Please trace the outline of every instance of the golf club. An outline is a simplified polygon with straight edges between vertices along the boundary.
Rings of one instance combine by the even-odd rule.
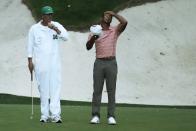
[[[33,72],[31,72],[31,105],[32,103],[31,108],[31,114],[30,119],[33,119],[34,112],[33,107]]]

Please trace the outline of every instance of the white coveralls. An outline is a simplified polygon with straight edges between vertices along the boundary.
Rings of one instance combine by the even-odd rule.
[[[40,92],[41,108],[41,118],[46,119],[50,118],[48,117],[55,118],[60,118],[61,110],[60,103],[60,99],[61,77],[61,66],[58,46],[58,40],[61,39],[65,41],[68,39],[68,34],[66,30],[62,25],[57,22],[52,21],[51,23],[55,25],[61,32],[59,35],[53,30],[46,26],[43,26],[40,22],[32,26],[29,32],[28,40],[28,44],[27,48],[28,52],[28,57],[32,57],[34,66],[35,75],[38,86],[39,92]]]

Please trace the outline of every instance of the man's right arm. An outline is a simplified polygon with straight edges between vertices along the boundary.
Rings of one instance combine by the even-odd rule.
[[[95,42],[95,40],[97,40],[99,36],[98,35],[94,35],[89,39],[91,40],[88,40],[87,44],[86,42],[86,49],[89,50],[92,48]]]
[[[119,36],[125,29],[128,23],[128,21],[123,17],[117,14],[112,11],[107,11],[103,13],[109,14],[114,17],[120,22],[117,27],[117,32]]]

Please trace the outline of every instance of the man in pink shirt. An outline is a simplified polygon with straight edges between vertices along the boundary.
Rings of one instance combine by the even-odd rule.
[[[115,56],[116,56],[116,48],[117,40],[119,36],[125,29],[127,25],[127,21],[121,16],[111,11],[105,11],[102,16],[101,21],[102,33],[99,35],[94,35],[90,32],[89,39],[86,44],[87,51],[88,50],[90,50],[93,46],[95,42],[96,52],[96,59],[94,64],[93,77],[94,81],[93,85],[94,89],[92,103],[92,118],[90,122],[90,123],[95,124],[101,123],[100,122],[100,109],[102,93],[104,82],[105,81],[106,81],[106,85],[108,96],[108,124],[114,125],[116,124],[115,115],[115,94],[116,90],[117,70],[117,64]],[[118,25],[114,27],[110,26],[113,17],[114,17],[119,21]]]

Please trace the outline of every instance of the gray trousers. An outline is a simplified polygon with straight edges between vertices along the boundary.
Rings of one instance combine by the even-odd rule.
[[[107,108],[108,113],[108,117],[111,116],[115,117],[115,97],[116,89],[117,71],[117,63],[115,58],[111,60],[106,60],[96,59],[94,64],[93,77],[94,82],[93,85],[94,89],[92,103],[92,114],[93,116],[96,115],[100,117],[100,108],[102,95],[103,85],[104,85],[104,81],[106,81],[106,87],[108,95],[108,108]]]

